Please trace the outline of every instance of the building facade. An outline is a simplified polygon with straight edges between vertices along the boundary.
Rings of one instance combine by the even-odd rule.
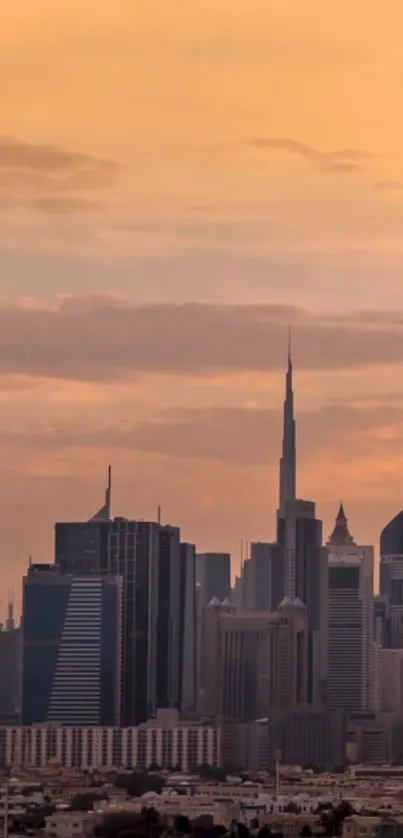
[[[285,599],[276,612],[245,613],[237,614],[229,601],[220,604],[213,600],[207,609],[204,666],[205,700],[204,709],[208,714],[246,721],[266,715],[269,709],[280,708],[293,708],[306,703],[307,689],[307,620],[306,609],[302,603]]]
[[[196,580],[196,554],[194,545],[184,543],[180,544],[180,587],[179,610],[179,630],[180,634],[179,641],[180,658],[179,665],[179,708],[183,714],[197,711],[198,677],[197,663],[198,659],[197,644],[197,613]]]
[[[148,767],[153,764],[161,766],[177,766],[183,771],[189,771],[202,764],[218,766],[220,757],[220,729],[212,725],[190,724],[181,724],[174,720],[157,718],[138,727],[126,728],[95,726],[42,726],[0,727],[0,766],[12,765],[16,768],[35,769],[48,767],[50,761],[59,763],[62,768],[101,769],[124,767],[129,770]]]
[[[151,717],[158,706],[177,706],[179,699],[179,662],[180,658],[179,639],[180,537],[178,527],[164,527],[157,523],[115,518],[109,521],[99,514],[86,523],[56,523],[55,554],[56,563],[64,573],[90,573],[121,576],[123,581],[122,666],[122,699],[121,716],[122,724],[131,725],[140,723]]]
[[[376,702],[376,694],[377,686],[375,682],[373,626],[373,548],[356,544],[348,529],[347,519],[341,504],[334,530],[327,543],[328,552],[328,608],[326,702],[329,709],[342,709],[346,711],[373,710]]]
[[[21,720],[22,651],[22,635],[21,628],[15,626],[13,611],[13,602],[10,597],[8,605],[8,616],[4,627],[0,625],[0,724],[18,724]]]
[[[121,649],[121,580],[117,577],[104,578],[94,575],[82,576],[64,575],[53,565],[32,565],[23,581],[22,676],[22,719],[24,724],[61,723],[68,725],[118,724],[120,719]]]

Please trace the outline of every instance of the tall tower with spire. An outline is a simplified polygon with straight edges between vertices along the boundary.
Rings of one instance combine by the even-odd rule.
[[[293,374],[291,351],[291,332],[289,333],[285,396],[283,414],[283,429],[282,452],[280,460],[279,487],[279,518],[285,518],[286,513],[287,503],[296,499],[296,427],[294,413]]]

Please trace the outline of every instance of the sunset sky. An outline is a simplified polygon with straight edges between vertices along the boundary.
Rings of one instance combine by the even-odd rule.
[[[403,505],[403,101],[402,8],[400,0],[378,3],[268,0],[18,0],[7,5],[0,29],[1,108],[0,113],[0,435],[1,615],[11,586],[20,600],[20,581],[30,553],[37,562],[53,560],[53,521],[86,519],[101,505],[108,462],[114,466],[114,513],[153,520],[160,503],[164,522],[181,525],[183,538],[202,549],[230,550],[239,565],[240,539],[273,539],[276,507],[287,324],[292,323],[299,458],[298,494],[315,501],[327,535],[342,497],[355,537],[362,543],[378,543],[380,529]]]

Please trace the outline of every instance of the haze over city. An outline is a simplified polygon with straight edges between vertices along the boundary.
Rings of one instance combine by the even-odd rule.
[[[314,498],[328,534],[342,497],[357,543],[377,544],[381,528],[402,507],[403,363],[402,211],[403,207],[401,5],[395,0],[381,5],[253,0],[246,8],[242,0],[191,0],[176,16],[167,2],[135,3],[130,0],[32,0],[10,5],[0,30],[0,67],[5,80],[0,118],[0,423],[2,563],[1,613],[10,587],[19,592],[29,553],[40,563],[53,560],[53,522],[88,518],[102,502],[108,462],[113,464],[113,513],[154,520],[161,504],[163,521],[180,524],[182,536],[202,550],[229,550],[236,571],[242,539],[274,539],[288,323],[292,325],[298,448],[298,495]]]

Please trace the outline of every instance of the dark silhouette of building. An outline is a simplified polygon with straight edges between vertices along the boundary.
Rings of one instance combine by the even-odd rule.
[[[58,722],[67,725],[114,725],[119,723],[120,705],[121,581],[118,577],[103,577],[93,574],[78,576],[63,573],[54,565],[32,565],[23,581],[23,603],[22,642],[23,652],[22,723],[26,725]]]
[[[179,699],[179,625],[180,543],[179,528],[164,527],[157,523],[116,518],[105,521],[103,509],[88,522],[57,523],[55,534],[55,561],[64,573],[118,574],[123,580],[122,667],[122,724],[130,726],[144,722],[153,715],[158,707],[177,706]]]
[[[231,558],[229,553],[214,553],[210,552],[208,553],[197,554],[196,561],[196,570],[197,580],[200,585],[201,596],[205,607],[215,597],[221,601],[231,597]]]
[[[5,626],[0,626],[0,724],[16,724],[20,723],[21,707],[21,686],[22,662],[21,629],[15,626],[13,598],[9,595],[8,612]]]
[[[179,630],[180,634],[179,643],[180,656],[179,661],[179,707],[183,714],[197,711],[197,687],[198,681],[197,662],[198,658],[197,651],[197,619],[196,578],[196,558],[195,545],[183,543],[180,546],[180,588],[179,611]]]

